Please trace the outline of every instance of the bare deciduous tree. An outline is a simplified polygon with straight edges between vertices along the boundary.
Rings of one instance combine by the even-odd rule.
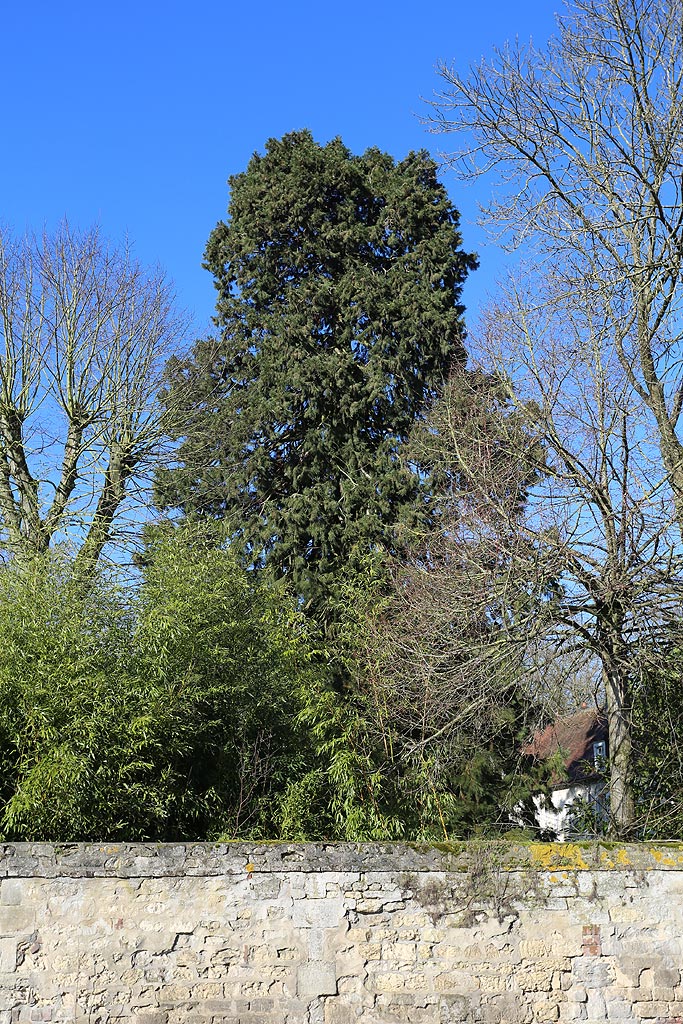
[[[501,679],[521,678],[536,695],[548,655],[599,665],[610,730],[610,795],[612,831],[623,836],[633,833],[636,822],[632,783],[632,706],[646,651],[679,602],[682,568],[673,555],[676,521],[667,477],[659,462],[656,439],[625,374],[600,305],[587,285],[573,315],[564,305],[564,280],[551,280],[544,292],[516,286],[488,312],[480,337],[472,342],[488,371],[494,389],[477,388],[467,400],[468,381],[486,380],[485,376],[460,373],[453,377],[418,441],[418,459],[432,469],[444,468],[449,485],[441,500],[439,557],[428,556],[411,568],[398,588],[399,602],[409,600],[395,644],[401,676],[417,681],[435,730],[450,728],[462,715],[479,716],[502,702]],[[416,694],[409,706],[421,706]]]
[[[109,247],[95,231],[80,233],[63,226],[53,237],[19,239],[0,233],[0,513],[6,549],[16,557],[45,552],[56,539],[68,540],[78,547],[77,562],[80,570],[90,572],[108,542],[116,539],[116,518],[132,496],[151,461],[157,456],[166,431],[168,415],[157,402],[164,359],[181,339],[183,324],[174,311],[172,290],[159,272],[147,273],[126,251]]]
[[[681,372],[683,230],[683,6],[676,0],[576,0],[558,20],[558,33],[544,49],[510,43],[465,76],[446,64],[439,69],[447,87],[436,100],[432,130],[457,133],[464,143],[449,159],[469,178],[498,170],[498,192],[483,212],[485,221],[506,233],[514,245],[527,241],[565,272],[568,308],[578,302],[584,282],[600,294],[608,332],[629,384],[656,423],[660,454],[673,491],[679,522],[683,528],[683,446],[681,431],[683,376]]]
[[[576,310],[566,306],[566,283],[562,275],[542,292],[518,288],[489,312],[483,344],[489,363],[502,373],[504,368],[516,383],[510,399],[527,409],[547,452],[547,472],[529,504],[524,529],[559,563],[561,592],[545,634],[557,651],[580,648],[599,664],[608,713],[610,746],[610,803],[613,831],[625,836],[634,829],[632,725],[633,695],[643,668],[642,656],[677,607],[681,591],[681,564],[676,555],[676,516],[667,474],[661,464],[649,418],[625,371],[611,331],[610,314],[589,283],[575,288]]]

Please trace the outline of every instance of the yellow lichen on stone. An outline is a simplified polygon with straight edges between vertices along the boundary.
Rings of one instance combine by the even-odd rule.
[[[550,871],[559,868],[566,868],[570,870],[588,870],[589,866],[583,854],[582,848],[576,843],[562,843],[564,844],[540,843],[531,843],[529,849],[532,862],[538,869]]]
[[[630,859],[627,851],[622,848],[615,849],[612,845],[606,846],[601,844],[599,848],[599,868],[612,869],[619,866],[625,867],[630,866]]]
[[[675,855],[671,852],[665,851],[660,848],[650,847],[650,853],[657,864],[672,867],[676,867],[683,864],[683,857],[681,854]]]

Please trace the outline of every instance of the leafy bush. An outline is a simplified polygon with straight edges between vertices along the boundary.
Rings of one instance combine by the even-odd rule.
[[[137,588],[124,589],[101,573],[84,592],[74,582],[72,563],[57,555],[0,567],[0,836],[5,839],[72,841],[256,838],[361,840],[458,837],[493,828],[517,794],[514,756],[519,730],[516,711],[508,707],[479,747],[461,729],[424,749],[398,712],[403,697],[383,676],[382,648],[368,623],[384,606],[386,582],[380,563],[368,561],[339,579],[336,628],[314,643],[308,623],[283,582],[245,570],[230,551],[188,523],[183,528],[157,532],[148,550],[148,561]]]
[[[26,566],[9,565],[0,570],[0,758],[2,776],[0,827],[5,838],[66,840],[211,838],[220,835],[273,835],[274,794],[285,789],[298,762],[307,770],[307,735],[297,722],[303,692],[316,678],[301,617],[282,587],[243,571],[228,551],[208,548],[190,528],[157,544],[138,593],[128,595],[102,576],[83,594],[74,589],[69,562],[53,556]]]

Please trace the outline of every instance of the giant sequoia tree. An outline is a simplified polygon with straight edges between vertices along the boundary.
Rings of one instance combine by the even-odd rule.
[[[392,527],[415,502],[420,482],[399,461],[397,449],[430,401],[451,364],[464,361],[461,285],[477,261],[462,250],[457,215],[436,175],[436,166],[426,152],[412,153],[399,163],[375,148],[355,157],[337,138],[321,148],[305,130],[267,143],[265,155],[254,155],[246,171],[230,179],[231,197],[227,221],[214,229],[206,250],[206,266],[216,277],[219,338],[198,342],[187,361],[174,361],[169,368],[169,400],[189,407],[176,466],[159,473],[156,490],[161,506],[228,519],[250,560],[269,562],[292,577],[299,592],[308,599],[321,597],[332,574],[353,550],[390,542]]]

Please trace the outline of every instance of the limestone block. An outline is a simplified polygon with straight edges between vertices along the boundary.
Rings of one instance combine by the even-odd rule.
[[[624,999],[618,996],[612,997],[609,992],[605,992],[605,999],[607,1015],[606,1018],[609,1022],[613,1020],[620,1021],[633,1021],[633,1003],[629,1000]]]
[[[0,904],[7,906],[16,906],[21,904],[26,887],[22,880],[14,878],[4,878],[0,883]]]
[[[516,1024],[525,1018],[525,1009],[522,1002],[522,997],[516,993],[507,992],[488,997],[485,1005],[488,1011],[495,1010],[499,1017],[501,1024]]]
[[[346,925],[346,908],[342,899],[336,898],[334,899],[303,899],[294,905],[292,915],[292,922],[295,927],[302,927],[335,928]]]
[[[440,1024],[469,1024],[473,1019],[473,1013],[474,1007],[478,1006],[478,1001],[474,1002],[466,995],[452,995],[443,997],[439,1001],[439,1020]]]
[[[505,992],[507,987],[508,982],[507,977],[503,974],[492,974],[490,975],[480,975],[478,979],[479,987],[482,993],[496,993]]]
[[[587,1002],[588,997],[588,993],[585,987],[581,985],[575,984],[567,992],[567,1000],[571,1002],[582,1003]]]
[[[560,1021],[565,1022],[586,1021],[588,1018],[587,1006],[583,1003],[574,1003],[566,1002],[560,1008]]]
[[[400,1005],[389,1005],[385,1010],[375,1009],[377,1024],[438,1024],[437,1010],[434,1006],[424,1007],[410,1007]]]
[[[169,1011],[168,1024],[213,1024],[215,1019],[212,1015],[208,1016],[200,1010],[194,1011],[182,1010],[177,1013],[173,1011]],[[117,1020],[116,1024],[120,1024]]]
[[[444,992],[448,993],[477,992],[480,985],[480,976],[475,972],[464,970],[450,970],[437,974],[433,981],[434,991],[438,993]]]
[[[523,970],[517,976],[517,982],[520,988],[525,992],[550,992],[553,988],[553,981],[554,971],[552,966],[542,967],[534,967],[530,965],[525,965]]]
[[[337,977],[334,963],[322,961],[311,961],[300,966],[297,971],[297,995],[301,998],[309,1000],[318,996],[337,994]]]
[[[652,989],[652,998],[657,1001],[673,1002],[675,998],[675,991],[673,987],[666,987],[655,984]]]
[[[238,1019],[238,1024],[273,1024],[273,1017],[269,1014],[263,1014],[250,1011],[242,1013]],[[236,1019],[232,1017],[218,1016],[214,1015],[211,1019],[211,1024],[222,1024],[225,1020],[231,1024]]]
[[[560,1012],[559,1004],[555,1002],[541,1002],[533,1004],[534,1020],[538,1022],[547,1022],[559,1020]]]
[[[17,940],[13,937],[0,938],[0,973],[12,973],[16,971],[17,963]]]
[[[658,1018],[665,1018],[670,1017],[670,1007],[668,1003],[660,1001],[650,1000],[641,1002],[635,1002],[633,1006],[633,1011],[636,1017],[648,1020]]]
[[[442,962],[463,960],[463,956],[470,960],[487,962],[489,958],[483,945],[472,945],[467,943],[469,938],[464,931],[460,934],[448,934],[442,937],[443,941],[433,943],[434,958]]]
[[[589,990],[603,988],[613,983],[615,979],[615,968],[613,964],[606,962],[606,958],[578,957],[572,960],[572,975],[574,980]]]
[[[610,920],[618,924],[633,923],[641,923],[643,919],[643,907],[639,904],[627,904],[623,903],[615,907],[610,906],[609,909]]]
[[[366,984],[369,992],[378,993],[389,993],[404,992],[408,976],[398,971],[384,971],[382,972],[377,972],[368,975]]]
[[[337,999],[326,999],[324,1009],[324,1024],[352,1024],[363,1010],[360,1006],[356,1007],[341,1002]]]
[[[203,983],[203,992],[194,986],[185,982],[180,985],[177,981],[170,984],[162,986],[159,991],[159,1006],[165,1010],[172,1010],[180,1006],[185,1006],[190,999],[197,1000],[201,998],[208,999],[222,998],[223,988],[221,982]]]
[[[589,989],[586,1005],[589,1021],[598,1021],[609,1020],[607,1006],[604,994],[600,989],[592,990]]]
[[[249,1009],[254,1012],[263,1013],[271,1013],[277,1004],[273,999],[261,998],[252,999],[249,1004]]]
[[[679,986],[681,979],[681,971],[670,963],[660,956],[653,957],[653,984],[654,988],[662,987],[673,988]],[[662,998],[655,995],[654,998]]]
[[[381,959],[387,961],[399,961],[407,963],[413,963],[416,959],[416,944],[412,942],[408,942],[394,941],[396,942],[382,943],[381,948]]]
[[[535,915],[520,913],[520,919],[527,929],[529,935],[533,936],[534,930],[539,931],[546,937],[551,937],[552,944],[559,943],[565,950],[569,946],[574,946],[576,956],[580,952],[583,926],[582,922],[575,921],[572,915],[567,914],[566,909],[560,912],[551,911],[543,906],[542,913]],[[531,923],[535,921],[535,929]],[[573,900],[572,906],[577,901]]]
[[[361,997],[363,993],[363,982],[364,980],[362,967],[360,971],[349,975],[344,974],[338,975],[337,982],[338,995],[347,997],[351,995]]]
[[[430,990],[433,979],[433,977],[429,977],[422,972],[417,970],[409,970],[406,975],[404,985],[405,989],[412,992],[425,992]]]
[[[16,936],[22,933],[34,931],[35,915],[35,908],[28,903],[23,905],[0,905],[0,935],[5,936]]]
[[[382,958],[382,942],[359,942],[356,948],[358,954],[364,961],[379,960]]]

